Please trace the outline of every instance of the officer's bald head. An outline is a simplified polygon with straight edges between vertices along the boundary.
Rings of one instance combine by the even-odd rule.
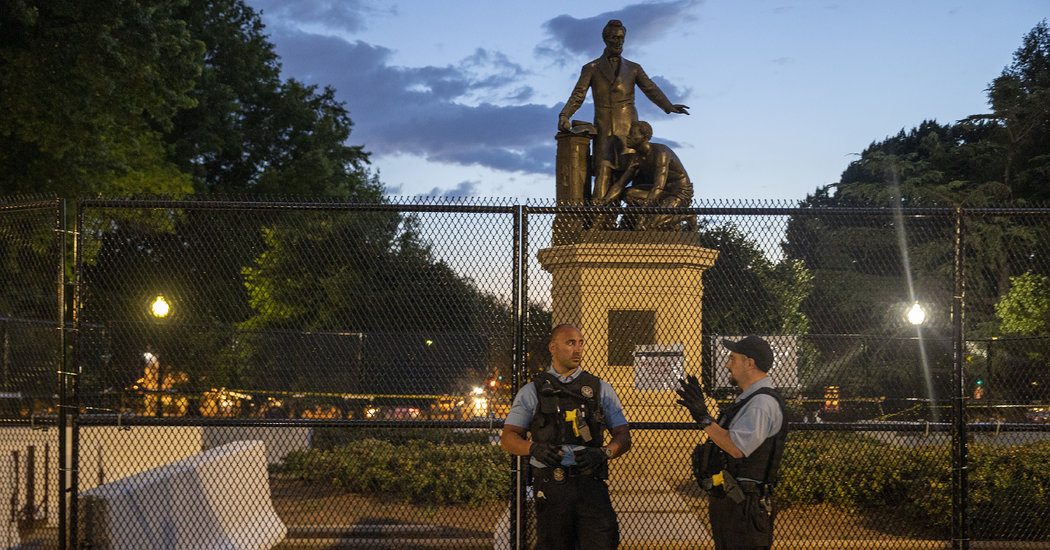
[[[579,328],[572,324],[568,323],[564,323],[556,326],[551,330],[549,341],[553,342],[565,333],[571,331],[582,334],[582,332]]]

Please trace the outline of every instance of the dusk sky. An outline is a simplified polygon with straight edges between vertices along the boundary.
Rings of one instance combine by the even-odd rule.
[[[746,199],[799,199],[834,181],[867,145],[932,118],[944,124],[988,111],[986,88],[1011,61],[1025,34],[1050,13],[1046,0],[900,0],[876,2],[684,0],[657,2],[472,1],[247,0],[261,15],[288,78],[335,88],[355,123],[350,142],[372,152],[373,167],[391,195],[539,199],[554,198],[554,158],[557,117],[575,84],[581,66],[602,53],[601,29],[609,19],[620,19],[627,28],[624,57],[641,64],[674,103],[688,104],[692,115],[666,115],[637,91],[640,117],[653,125],[654,141],[672,145],[692,178],[697,200]],[[573,119],[592,120],[590,96]]]

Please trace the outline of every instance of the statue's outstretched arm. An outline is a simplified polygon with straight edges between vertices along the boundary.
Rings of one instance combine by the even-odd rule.
[[[639,65],[636,74],[636,82],[638,86],[651,101],[667,113],[676,113],[688,115],[688,106],[680,104],[672,104],[659,87],[651,80]]]

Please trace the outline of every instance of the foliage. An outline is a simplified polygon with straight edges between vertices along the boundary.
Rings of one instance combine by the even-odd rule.
[[[722,225],[705,224],[700,230],[702,246],[719,250],[718,260],[705,274],[703,323],[705,332],[717,334],[804,334],[808,332],[809,322],[807,316],[798,307],[810,291],[812,278],[802,263],[790,260],[773,263],[735,224],[727,223]]]
[[[1032,526],[1044,524],[1050,509],[1050,469],[1045,467],[1050,461],[1050,441],[1044,440],[1037,443],[1016,447],[988,445],[972,445],[969,459],[970,467],[968,480],[971,509],[971,536],[975,538],[1016,540],[1028,538],[1033,531]],[[943,500],[936,505],[946,507],[950,504],[945,493],[931,496]],[[947,483],[948,471],[943,471],[941,481]]]
[[[995,306],[996,314],[1001,323],[1001,328],[1004,333],[1014,333],[1024,335],[1045,334],[1050,331],[1050,276],[1028,272],[1010,279],[1010,290]]]
[[[73,0],[21,1],[6,4],[0,16],[0,109],[0,193],[10,194],[43,191],[69,198],[100,193],[120,195],[145,189],[176,195],[190,191],[189,180],[167,158],[161,134],[171,129],[176,110],[193,106],[189,92],[199,74],[205,48],[174,14],[181,1],[84,3]]]
[[[479,292],[471,281],[460,277],[449,265],[435,257],[430,247],[419,238],[414,219],[387,212],[352,211],[315,215],[299,213],[297,224],[276,224],[263,230],[263,250],[243,273],[254,315],[241,324],[242,328],[259,332],[262,340],[270,339],[263,330],[292,329],[312,331],[333,330],[364,333],[367,364],[379,376],[365,376],[350,390],[388,393],[394,389],[410,391],[401,376],[418,385],[416,392],[454,391],[455,377],[476,379],[487,376],[489,342],[501,339],[503,327],[497,320],[509,317],[497,299]],[[268,380],[267,385],[294,378],[294,383],[346,388],[350,378],[335,369],[289,373],[288,359],[261,352],[264,342],[258,341],[252,354],[258,369],[256,381]],[[425,381],[418,374],[425,371],[430,373]]]
[[[811,331],[809,317],[800,307],[813,288],[813,277],[803,262],[792,259],[771,260],[754,240],[733,223],[714,224],[706,220],[700,225],[699,234],[702,246],[720,251],[718,259],[704,274],[703,329],[705,333],[725,335],[766,334],[806,335]],[[803,372],[815,366],[813,346],[806,339],[798,339],[797,363]]]
[[[473,505],[496,501],[506,496],[507,468],[507,455],[497,446],[489,444],[438,444],[423,440],[410,440],[399,444],[377,439],[363,439],[327,450],[297,451],[287,455],[278,470],[317,483],[330,483],[347,491],[391,496],[408,502],[424,504],[464,504]]]
[[[62,0],[55,2],[20,2],[1,14],[4,32],[0,40],[0,78],[5,92],[0,99],[0,166],[6,174],[0,192],[51,190],[64,197],[181,195],[189,192],[262,197],[275,193],[340,198],[343,202],[382,204],[383,186],[368,168],[368,152],[347,143],[353,125],[346,107],[335,100],[335,92],[280,78],[280,63],[257,15],[243,0],[184,0],[146,5],[105,3],[94,10]],[[203,386],[251,384],[254,371],[246,366],[264,352],[257,343],[275,330],[473,330],[478,320],[504,308],[434,257],[420,239],[412,219],[391,211],[276,214],[271,210],[225,210],[148,208],[134,209],[88,209],[85,216],[83,305],[90,321],[108,325],[92,335],[106,340],[86,372],[88,382],[124,387],[140,375],[144,339],[160,351],[162,360]],[[162,292],[177,301],[175,329],[159,330],[142,310],[142,301]],[[401,274],[396,285],[376,285],[390,274]],[[251,332],[238,338],[237,328]]]
[[[409,441],[424,441],[436,444],[488,444],[491,433],[487,431],[452,430],[445,428],[424,428],[412,429],[402,428],[320,427],[314,428],[311,440],[313,448],[328,450],[363,440],[372,439],[387,441],[399,445]]]
[[[861,509],[903,505],[908,503],[918,484],[927,483],[930,473],[935,470],[935,459],[947,460],[947,453],[934,447],[896,447],[880,443],[864,435],[849,433],[792,433],[785,448],[777,494],[786,504],[806,504],[825,503],[856,511]]]
[[[347,108],[334,99],[334,91],[280,78],[280,62],[257,14],[241,0],[189,0],[176,14],[185,21],[192,36],[206,45],[208,51],[197,85],[189,92],[195,106],[180,110],[174,118],[172,130],[165,135],[178,168],[193,177],[194,190],[199,193],[272,193],[366,198],[371,201],[380,195],[379,186],[367,174],[368,155],[362,147],[346,145],[352,126]]]
[[[777,486],[777,499],[786,505],[826,503],[853,511],[888,509],[919,524],[947,529],[951,520],[951,469],[948,447],[935,445],[903,446],[885,444],[863,434],[796,433],[790,434],[781,468],[780,482]],[[969,491],[972,538],[1018,540],[1050,512],[1050,471],[1045,466],[1050,458],[1050,441],[1042,440],[1032,444],[1015,446],[982,444],[971,444],[969,458]]]
[[[1001,180],[1018,199],[1045,201],[1050,197],[1050,157],[1044,145],[1050,141],[1050,56],[1050,29],[1045,18],[1025,36],[1021,46],[1014,52],[1013,61],[988,87],[988,97],[993,113],[971,116],[966,122],[993,121],[999,131],[994,136],[994,142],[1002,152],[996,165],[1001,168]]]
[[[918,299],[927,309],[926,334],[934,344],[928,349],[935,379],[940,378],[950,351],[935,343],[948,334],[955,273],[955,209],[1038,205],[1050,198],[1050,159],[1044,144],[1050,141],[1050,35],[1044,20],[1026,36],[1011,65],[988,87],[991,114],[975,115],[952,125],[925,120],[914,128],[870,144],[844,171],[838,183],[822,187],[799,204],[807,210],[790,218],[783,249],[788,259],[802,262],[813,278],[813,292],[802,302],[801,310],[811,322],[811,334],[830,336],[815,342],[823,363],[838,365],[844,373],[867,372],[882,378],[845,390],[885,395],[901,389],[900,380],[922,381],[909,370],[914,363],[907,355],[870,347],[874,337],[899,342],[916,334],[902,320],[902,309]],[[1008,291],[1010,278],[1028,272],[1050,275],[1041,250],[1050,236],[1050,229],[1042,218],[984,213],[963,217],[963,239],[966,280],[965,328],[972,339],[998,336],[995,305]],[[908,210],[917,207],[939,207],[941,213],[916,215]],[[835,207],[868,207],[867,213],[834,211]]]

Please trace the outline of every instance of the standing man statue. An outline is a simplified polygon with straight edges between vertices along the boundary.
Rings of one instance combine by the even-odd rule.
[[[610,384],[582,369],[583,339],[582,332],[573,325],[563,324],[552,329],[549,346],[553,360],[550,369],[537,375],[517,393],[501,433],[501,447],[511,454],[530,457],[534,481],[537,537],[537,548],[548,550],[573,550],[579,548],[611,550],[619,546],[619,529],[606,482],[608,475],[608,460],[627,452],[631,445],[630,431],[619,399]],[[611,440],[604,445],[604,430],[610,430]]]
[[[625,167],[622,172],[614,171],[617,179],[604,197],[596,198],[599,204],[619,205],[620,199],[630,206],[689,207],[693,197],[693,187],[682,163],[670,147],[659,143],[651,143],[652,128],[645,120],[632,123],[625,142],[635,152],[625,155]],[[675,230],[682,217],[663,214],[633,216],[631,230]],[[696,221],[693,215],[689,228],[695,231]]]
[[[672,103],[639,65],[621,57],[625,35],[625,28],[620,20],[609,20],[602,33],[606,47],[602,56],[584,65],[579,80],[559,116],[558,129],[568,132],[571,128],[570,118],[584,102],[589,87],[594,104],[594,125],[597,129],[593,150],[595,179],[592,197],[605,197],[611,182],[611,171],[618,168],[619,154],[631,124],[638,119],[634,98],[636,85],[655,104],[668,113],[688,114],[688,106]]]
[[[706,397],[697,379],[690,375],[676,391],[680,398],[677,402],[686,407],[709,440],[695,448],[693,456],[693,470],[699,484],[710,495],[709,506],[711,528],[716,550],[730,550],[767,549],[771,547],[776,510],[773,498],[773,488],[777,480],[787,431],[783,399],[767,375],[773,364],[773,353],[769,344],[762,338],[752,335],[736,342],[723,339],[722,344],[731,352],[726,366],[734,383],[743,390],[733,404],[725,408],[717,420],[709,415]]]

